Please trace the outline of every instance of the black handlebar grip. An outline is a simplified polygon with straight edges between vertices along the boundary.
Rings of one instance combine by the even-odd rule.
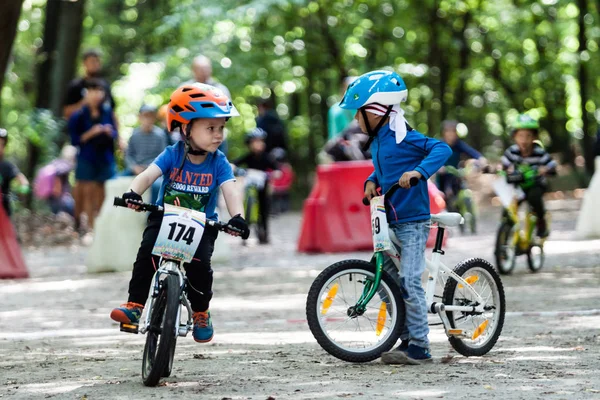
[[[128,208],[128,205],[125,199],[118,197],[114,197],[113,205],[115,206],[124,207]]]
[[[410,186],[412,187],[416,186],[419,182],[419,178],[413,177],[414,178],[410,178],[409,183]]]
[[[367,197],[363,197],[362,201],[363,205],[368,206],[370,205],[370,201]]]

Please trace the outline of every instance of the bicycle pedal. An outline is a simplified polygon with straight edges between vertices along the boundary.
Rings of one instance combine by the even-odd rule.
[[[130,333],[138,334],[138,328],[139,328],[138,324],[122,323],[120,325],[120,331]]]
[[[448,331],[448,335],[451,336],[461,336],[463,334],[463,330],[461,329],[449,329]]]

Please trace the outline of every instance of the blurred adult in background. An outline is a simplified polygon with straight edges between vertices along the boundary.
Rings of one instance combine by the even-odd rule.
[[[73,80],[69,84],[64,102],[63,113],[64,118],[68,120],[72,114],[82,108],[85,104],[86,100],[84,95],[86,87],[86,82],[93,79],[100,82],[104,90],[105,94],[104,102],[113,110],[115,109],[115,103],[111,91],[111,86],[108,81],[102,78],[102,66],[101,57],[99,51],[91,49],[84,52],[82,58],[84,72],[84,76]]]
[[[197,82],[207,84],[218,88],[223,91],[226,96],[233,101],[229,89],[224,85],[216,81],[212,76],[212,63],[210,59],[203,55],[198,55],[193,59],[192,66],[192,71],[195,79],[189,82],[190,83]],[[227,155],[228,150],[227,131],[224,131],[224,139],[219,149],[220,150]]]
[[[76,183],[80,190],[79,196],[75,198],[75,211],[76,227],[82,234],[81,223],[81,213],[85,212],[88,219],[89,228],[93,228],[94,220],[104,199],[104,182],[112,177],[115,173],[115,163],[114,152],[115,142],[119,139],[112,109],[105,101],[106,97],[105,87],[102,81],[94,79],[90,79],[85,81],[84,101],[85,105],[69,117],[68,128],[71,138],[72,145],[78,147],[77,163],[75,174]]]
[[[259,98],[256,103],[258,110],[258,116],[256,120],[257,127],[260,128],[266,132],[265,144],[266,146],[265,153],[271,153],[276,148],[280,148],[288,152],[288,138],[285,126],[275,110],[274,111],[272,100]]]
[[[347,128],[354,119],[354,114],[349,110],[342,109],[337,102],[329,108],[327,119],[328,131],[328,139],[331,140],[341,135],[343,131]],[[340,94],[342,97],[348,87],[357,77],[345,77],[342,81],[340,88]]]
[[[126,168],[123,175],[128,176],[137,176],[147,168],[163,151],[168,145],[167,137],[162,129],[155,125],[157,118],[157,108],[149,105],[142,105],[139,112],[139,126],[135,128],[130,138],[126,153],[125,162]],[[155,204],[162,184],[162,177],[159,177],[152,185],[152,194],[151,202]]]

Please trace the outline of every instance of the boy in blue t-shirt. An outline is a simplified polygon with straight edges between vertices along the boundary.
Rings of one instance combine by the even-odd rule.
[[[167,118],[167,124],[170,132],[179,127],[184,136],[183,140],[165,149],[150,166],[135,178],[129,191],[122,196],[129,204],[130,208],[137,209],[142,200],[141,195],[162,175],[163,181],[159,195],[158,204],[171,204],[203,212],[208,219],[216,220],[218,216],[215,210],[218,197],[218,188],[222,190],[231,218],[228,224],[232,229],[228,233],[238,237],[236,230],[242,232],[242,237],[246,239],[249,233],[248,225],[242,216],[243,210],[242,197],[236,189],[232,169],[225,155],[217,149],[224,139],[223,134],[225,123],[229,118],[240,115],[225,94],[213,86],[197,83],[181,86],[171,96]],[[207,225],[192,263],[184,264],[189,285],[188,298],[194,314],[193,338],[198,342],[209,342],[213,336],[213,328],[208,309],[212,294],[212,280],[211,258],[218,231]],[[150,213],[130,281],[128,302],[112,311],[111,318],[121,323],[138,324],[159,258],[151,253],[159,232],[163,213]]]
[[[393,364],[419,364],[432,359],[429,350],[427,308],[425,293],[421,283],[421,276],[425,268],[425,257],[424,253],[429,232],[430,210],[427,181],[446,161],[451,154],[449,146],[441,141],[424,136],[409,126],[404,118],[400,103],[406,100],[407,90],[405,83],[397,73],[386,71],[372,71],[361,76],[349,86],[340,105],[342,108],[356,110],[356,118],[363,132],[368,134],[375,171],[366,179],[364,196],[370,199],[377,194],[377,186],[384,193],[397,182],[404,190],[397,190],[389,200],[390,210],[387,217],[395,237],[394,244],[402,256],[400,261],[399,280],[402,289],[406,307],[405,325],[400,337],[402,341],[398,349],[382,354],[382,362]],[[410,182],[411,178],[419,178],[419,183],[411,189]]]

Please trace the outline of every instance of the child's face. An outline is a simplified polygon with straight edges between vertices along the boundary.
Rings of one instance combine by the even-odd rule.
[[[530,130],[526,129],[519,129],[514,134],[514,141],[519,147],[520,151],[528,151],[532,148],[535,137],[534,132]]]
[[[85,97],[89,105],[94,106],[92,107],[97,107],[104,101],[105,93],[103,89],[99,88],[89,88],[86,93]]]
[[[264,152],[266,145],[263,139],[253,139],[248,143],[249,148],[252,153],[257,154]]]
[[[458,135],[455,129],[445,129],[443,132],[443,138],[445,142],[449,145],[453,145],[458,139]]]
[[[155,124],[156,120],[156,114],[152,112],[144,112],[139,115],[140,127],[145,130],[148,131]]]
[[[355,117],[355,118],[358,122],[360,128],[363,133],[368,133],[365,121],[363,115],[363,113],[359,110],[357,110]],[[372,113],[368,112],[366,114],[368,119],[369,125],[373,130],[377,125],[378,124],[381,117]]]
[[[211,152],[215,152],[224,140],[224,128],[226,120],[225,118],[213,118],[209,119],[198,119],[194,120],[190,134],[192,143],[198,148]]]

